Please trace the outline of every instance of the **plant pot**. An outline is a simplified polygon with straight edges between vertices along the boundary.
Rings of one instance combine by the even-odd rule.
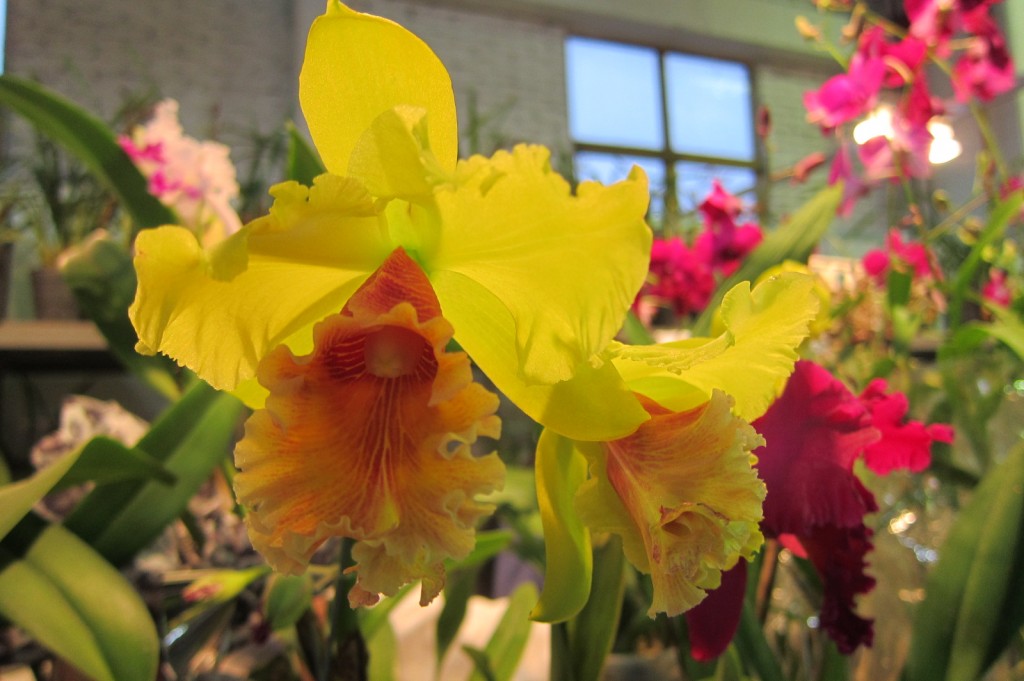
[[[59,270],[53,267],[45,267],[31,272],[32,291],[36,318],[41,319],[80,319],[79,309],[72,290],[64,280]]]

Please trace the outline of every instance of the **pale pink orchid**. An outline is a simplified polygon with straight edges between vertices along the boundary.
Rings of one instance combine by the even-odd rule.
[[[238,196],[239,189],[227,146],[211,141],[200,141],[185,135],[178,119],[178,102],[168,99],[158,103],[149,122],[134,128],[130,134],[119,138],[119,143],[147,179],[149,191],[163,203],[176,212],[183,225],[193,230],[207,243],[218,241],[241,228],[241,220],[231,204]]]

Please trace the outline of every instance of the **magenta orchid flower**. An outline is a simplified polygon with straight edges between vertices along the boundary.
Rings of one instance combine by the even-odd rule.
[[[980,23],[969,46],[957,61],[953,68],[952,81],[955,96],[959,102],[970,102],[975,96],[982,101],[990,101],[1000,94],[1012,90],[1016,82],[1015,68],[1009,53],[1005,39],[992,20],[986,16],[984,21]]]
[[[864,457],[866,466],[876,474],[885,475],[896,469],[921,472],[929,466],[931,459],[930,450],[933,442],[951,443],[955,432],[948,424],[937,423],[928,425],[916,420],[908,420],[906,416],[909,406],[906,396],[899,392],[888,392],[887,382],[883,379],[872,380],[858,398],[870,412],[874,427],[880,431],[881,439],[865,448]]]
[[[652,246],[648,280],[644,285],[634,304],[634,309],[645,323],[649,323],[660,306],[671,309],[674,314],[681,316],[699,313],[705,309],[713,295],[716,283],[709,261],[692,249],[678,236],[667,239],[655,238]]]
[[[989,303],[1002,307],[1009,307],[1013,299],[1013,295],[1008,283],[1006,273],[1002,270],[993,268],[989,270],[988,276],[988,280],[984,285],[982,289],[982,298]]]
[[[927,246],[921,243],[904,241],[898,229],[892,228],[888,235],[885,249],[874,249],[865,254],[862,263],[867,274],[880,286],[885,285],[889,271],[893,268],[902,271],[908,271],[916,278],[938,277],[939,271],[934,256]]]
[[[721,272],[723,276],[729,276],[739,267],[742,261],[763,239],[762,229],[752,222],[739,225],[735,222],[744,209],[743,202],[726,190],[716,178],[713,182],[712,191],[698,207],[705,219],[705,231],[699,235],[694,245],[696,250],[708,258],[712,268]]]
[[[804,94],[804,105],[807,110],[807,120],[820,126],[824,132],[829,132],[841,124],[851,121],[865,114],[875,106],[886,72],[886,66],[881,59],[866,59],[858,52],[853,58],[848,72],[834,76],[828,80],[817,91],[810,91]]]
[[[943,56],[949,53],[949,41],[959,30],[977,34],[990,19],[988,10],[997,0],[904,0],[904,7],[910,23],[910,34],[923,40],[933,47]]]

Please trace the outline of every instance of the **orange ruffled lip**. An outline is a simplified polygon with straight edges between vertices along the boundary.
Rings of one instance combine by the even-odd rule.
[[[475,542],[474,525],[491,507],[474,499],[503,485],[504,466],[494,453],[474,458],[470,447],[481,436],[499,436],[498,398],[473,381],[467,355],[444,350],[453,333],[424,274],[402,249],[396,249],[338,314],[321,321],[314,330],[314,351],[300,358],[281,345],[260,362],[258,379],[270,392],[265,408],[254,412],[234,455],[241,471],[234,482],[239,501],[248,508],[247,523],[252,543],[275,569],[295,574],[304,570],[315,550],[332,536],[350,537],[358,542],[353,551],[358,579],[350,597],[355,604],[369,604],[411,581],[423,579],[423,601],[430,601],[444,584],[443,560],[467,555]]]
[[[693,607],[703,599],[707,590],[719,586],[721,571],[731,568],[741,556],[750,557],[763,542],[758,527],[765,490],[752,467],[751,451],[763,441],[748,424],[731,413],[732,399],[716,390],[708,402],[686,411],[674,412],[639,394],[639,398],[653,418],[628,437],[581,449],[591,464],[591,479],[582,487],[576,501],[582,519],[594,530],[620,534],[627,558],[640,571],[651,574],[654,591],[649,616],[663,611],[672,617]]]

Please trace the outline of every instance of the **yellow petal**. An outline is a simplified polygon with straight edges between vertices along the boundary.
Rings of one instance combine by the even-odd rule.
[[[491,293],[463,275],[450,272],[440,272],[432,281],[441,299],[445,317],[456,327],[456,339],[499,389],[531,418],[561,435],[580,440],[600,440],[621,437],[634,430],[649,417],[610,362],[606,361],[596,367],[589,364],[581,365],[572,379],[552,384],[528,383],[517,372],[519,364],[514,345],[516,322],[506,307]],[[537,313],[543,314],[545,308],[543,300],[537,304]]]
[[[602,445],[590,443],[579,448],[591,463],[591,479],[582,486],[576,501],[579,513],[592,530],[620,534],[627,559],[638,569],[651,574],[654,590],[649,616],[663,611],[672,617],[698,604],[708,590],[718,586],[722,571],[731,568],[740,557],[751,557],[764,541],[758,528],[765,490],[752,467],[755,459],[750,452],[764,442],[748,424],[731,413],[731,399],[717,390],[709,401],[692,410],[674,413],[646,399],[645,405],[653,417],[632,435]]]
[[[787,272],[804,274],[813,278],[814,282],[812,293],[817,298],[819,305],[818,313],[810,325],[810,338],[816,338],[829,329],[832,321],[831,310],[832,293],[827,282],[821,275],[810,269],[806,264],[791,260],[786,260],[781,263],[765,270],[755,281],[755,286],[774,276]]]
[[[491,509],[474,498],[502,486],[504,467],[496,454],[475,458],[469,449],[479,436],[498,436],[497,397],[474,383],[466,354],[444,352],[452,333],[422,272],[399,248],[351,299],[342,312],[316,325],[313,354],[297,358],[285,347],[278,347],[260,364],[259,379],[269,391],[265,409],[253,413],[235,453],[240,470],[234,482],[239,501],[249,509],[246,519],[253,544],[276,570],[301,573],[316,548],[331,535],[356,538],[357,583],[350,597],[356,605],[376,602],[379,593],[394,594],[404,583],[423,579],[423,601],[430,601],[444,584],[443,561],[466,556],[475,544],[474,523]]]
[[[401,106],[386,111],[376,118],[369,128],[358,140],[349,165],[348,174],[364,183],[373,196],[387,199],[398,197],[423,200],[430,198],[433,188],[432,183],[443,179],[441,169],[429,148],[426,132],[426,110],[417,108]]]
[[[269,215],[254,221],[212,251],[204,251],[186,229],[171,227],[142,231],[136,242],[136,268],[140,284],[130,314],[140,339],[139,350],[146,353],[163,352],[194,371],[217,389],[231,389],[254,376],[257,364],[272,348],[298,335],[310,337],[312,323],[340,310],[350,295],[394,248],[366,191],[354,180],[324,174],[310,189],[292,182],[272,187],[275,202]]]
[[[570,378],[581,364],[589,363],[620,329],[629,308],[646,275],[652,235],[643,218],[649,201],[646,177],[636,168],[628,180],[606,187],[591,182],[581,184],[574,198],[567,182],[551,170],[547,149],[520,145],[511,152],[499,152],[490,159],[475,157],[460,165],[457,186],[452,190],[438,189],[437,198],[444,234],[435,252],[419,254],[444,306],[454,292],[440,285],[439,272],[460,273],[495,296],[516,320],[516,334],[508,339],[518,354],[520,374],[526,381],[550,384]],[[457,339],[473,354],[466,332],[456,323]]]
[[[441,62],[425,43],[401,26],[385,19],[353,11],[337,0],[328,0],[326,13],[314,21],[309,34],[299,85],[300,102],[314,142],[327,169],[333,173],[347,174],[352,152],[361,136],[381,114],[397,106],[419,107],[428,111],[429,145],[442,167],[449,171],[454,170],[457,153],[457,126],[454,97],[449,76]]]
[[[798,357],[797,349],[808,335],[808,325],[818,312],[818,301],[813,292],[814,280],[806,275],[786,273],[766,280],[751,291],[748,281],[739,284],[726,294],[721,307],[721,319],[726,330],[715,339],[692,339],[655,346],[617,346],[612,350],[617,356],[614,363],[631,388],[674,410],[690,408],[719,389],[734,397],[736,413],[750,422],[764,413],[791,372]]]

